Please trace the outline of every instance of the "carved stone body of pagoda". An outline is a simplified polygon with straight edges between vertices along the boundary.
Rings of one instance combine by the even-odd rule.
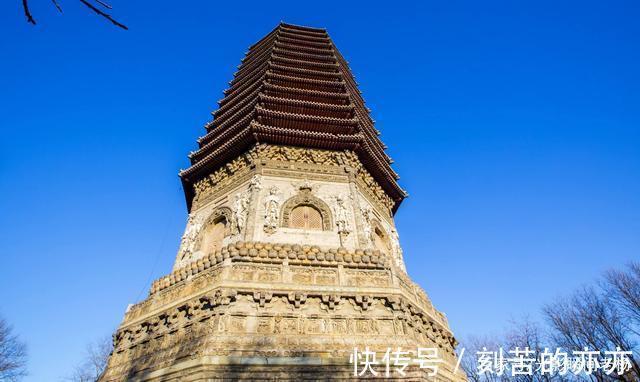
[[[461,372],[454,373],[456,343],[444,315],[435,309],[424,291],[407,276],[393,216],[406,194],[401,188],[349,68],[325,30],[282,24],[248,50],[204,134],[198,141],[199,149],[190,154],[191,166],[180,173],[190,215],[172,272],[154,282],[147,299],[129,308],[114,336],[114,350],[101,381],[319,380],[354,378],[354,367],[349,361],[355,349],[376,351],[378,363],[389,348],[415,353],[417,348],[436,348],[441,362],[436,379],[412,363],[404,377],[392,370],[391,379],[464,381]]]

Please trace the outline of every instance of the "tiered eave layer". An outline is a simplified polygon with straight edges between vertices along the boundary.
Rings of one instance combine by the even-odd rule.
[[[190,155],[191,166],[180,173],[190,207],[195,183],[258,142],[335,150],[352,150],[357,154],[365,167],[395,203],[395,209],[406,195],[397,183],[398,175],[390,168],[391,161],[384,151],[385,147],[378,137],[379,133],[375,128],[349,68],[346,62],[337,50],[325,30],[296,26],[282,23],[258,43],[251,46],[219,104],[219,109],[213,113],[215,119],[206,125],[207,133],[198,140],[199,149]]]

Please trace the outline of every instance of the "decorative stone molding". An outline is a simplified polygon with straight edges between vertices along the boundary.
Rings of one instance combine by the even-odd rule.
[[[218,289],[212,294],[204,296],[200,298],[200,302],[205,302],[207,307],[214,308],[223,305],[228,305],[234,301],[235,301],[237,295],[237,291],[232,289],[228,289],[222,290]]]
[[[355,299],[356,303],[360,306],[363,311],[369,309],[374,301],[374,300],[373,296],[367,296],[357,295]]]
[[[345,159],[344,152],[318,149],[313,149],[298,147],[261,144],[258,147],[259,157],[268,160],[285,161],[330,166],[341,166],[345,164]]]
[[[235,226],[233,222],[233,213],[230,208],[226,207],[219,207],[214,209],[208,217],[202,227],[201,232],[199,236],[196,248],[199,249],[203,238],[202,233],[208,226],[217,222],[223,217],[226,221],[226,229],[225,236],[236,234],[237,232],[233,231]]]
[[[364,167],[356,154],[351,150],[337,151],[292,147],[262,144],[258,147],[260,157],[264,159],[321,165],[328,166],[338,166],[347,167],[353,171],[356,177],[385,208],[389,213],[396,203],[388,196]]]
[[[331,231],[333,226],[332,221],[332,215],[329,206],[322,200],[314,195],[313,194],[311,185],[304,181],[299,187],[299,193],[289,199],[283,203],[281,215],[281,227],[289,227],[290,215],[292,210],[296,207],[305,205],[310,206],[316,209],[320,212],[322,219],[323,231]]]
[[[260,291],[256,291],[253,293],[253,297],[256,302],[258,302],[260,308],[261,307],[265,307],[265,304],[271,301],[273,294],[270,292]]]
[[[258,320],[268,320],[273,323],[274,318],[282,326],[282,318],[311,321],[318,320],[327,322],[338,319],[348,323],[350,319],[355,325],[350,328],[327,325],[318,328],[318,334],[330,334],[335,330],[340,330],[345,334],[355,334],[359,332],[372,330],[370,334],[381,335],[380,329],[374,321],[382,319],[395,320],[405,328],[397,328],[388,333],[413,338],[424,345],[424,340],[429,339],[442,348],[448,355],[452,355],[456,342],[448,329],[432,319],[418,307],[403,297],[395,295],[388,296],[382,295],[375,296],[344,293],[332,294],[315,293],[311,294],[304,294],[275,290],[226,289],[222,288],[163,311],[137,324],[121,327],[114,335],[114,353],[122,353],[144,345],[147,341],[182,332],[192,326],[197,330],[210,322],[219,322],[213,334],[222,335],[226,332],[240,331],[246,333],[251,330],[241,321],[225,326],[219,320],[211,321],[225,308],[228,318],[239,317],[254,317]],[[330,316],[302,315],[295,313],[309,300],[314,301],[320,312],[324,312]],[[282,329],[276,329],[269,324],[263,333],[258,327],[258,332],[266,335],[282,333]],[[289,313],[281,310],[285,307],[275,308],[276,300],[280,304],[291,304],[294,310]],[[257,307],[267,309],[261,316],[254,316]],[[316,328],[310,327],[300,329],[302,334],[307,331],[315,332]],[[358,324],[363,322],[366,326],[360,328]],[[363,316],[365,311],[373,317]],[[238,304],[238,309],[228,310]],[[359,310],[352,309],[359,306]]]
[[[385,218],[390,216],[395,203],[384,191],[364,167],[356,154],[349,150],[338,151],[304,148],[264,144],[256,144],[253,148],[221,167],[210,175],[195,183],[194,187],[195,195],[191,209],[196,210],[217,196],[232,188],[249,177],[249,172],[262,162],[268,166],[269,161],[276,163],[287,163],[286,169],[295,164],[320,166],[315,172],[335,173],[336,168],[342,169],[342,173],[349,172],[353,174],[362,191],[367,195],[374,204],[378,205],[385,214]]]
[[[321,298],[322,302],[323,302],[325,307],[330,310],[334,310],[340,303],[342,298],[338,295],[322,295]]]
[[[300,308],[302,304],[306,301],[307,295],[302,293],[298,293],[292,292],[287,295],[287,297],[289,302],[294,305],[295,308]]]
[[[192,210],[196,210],[216,196],[220,195],[228,189],[232,188],[240,182],[244,181],[248,175],[251,167],[254,166],[257,160],[257,148],[255,147],[221,167],[208,176],[195,183],[194,187],[195,195],[192,206]]]
[[[150,291],[150,295],[154,294],[190,278],[228,259],[235,261],[247,260],[261,262],[274,262],[281,263],[286,260],[289,264],[331,264],[335,265],[342,264],[349,266],[357,266],[367,268],[385,268],[389,266],[388,260],[378,250],[358,250],[350,252],[342,248],[336,249],[323,250],[316,246],[302,246],[295,244],[278,244],[254,242],[243,242],[239,241],[228,245],[217,251],[175,270],[170,274],[153,282]]]

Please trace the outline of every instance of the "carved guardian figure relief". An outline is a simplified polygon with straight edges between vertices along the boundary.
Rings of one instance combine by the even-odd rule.
[[[236,194],[235,199],[233,206],[233,211],[235,223],[235,231],[237,234],[241,234],[245,228],[249,206],[250,194],[249,190],[247,190]]]
[[[394,258],[395,264],[402,269],[406,271],[403,258],[403,253],[400,244],[399,240],[399,236],[396,229],[392,227],[391,234],[391,247]]]
[[[248,188],[244,191],[237,193],[233,205],[233,211],[235,223],[235,233],[239,235],[243,233],[246,226],[249,210],[249,206],[253,195],[258,193],[262,186],[262,179],[260,175],[254,175],[251,179]]]
[[[180,252],[179,259],[181,260],[186,258],[194,252],[197,240],[198,235],[202,227],[202,223],[203,219],[200,215],[191,214],[188,219],[185,231],[181,239],[181,243],[179,251]]]
[[[368,205],[360,208],[362,216],[362,222],[363,228],[362,226],[364,240],[365,240],[364,244],[365,248],[370,248],[372,245],[372,212]]]
[[[176,265],[178,267],[189,263],[195,260],[210,251],[222,246],[224,238],[233,234],[233,215],[231,210],[226,207],[220,207],[214,209],[206,218],[204,213],[192,214],[188,219],[187,227],[183,236]]]
[[[249,190],[254,191],[258,191],[262,189],[262,177],[259,175],[254,175],[251,179],[250,181]]]
[[[264,231],[267,233],[272,233],[276,231],[279,224],[279,217],[280,213],[279,209],[280,203],[280,199],[278,195],[279,191],[277,187],[273,186],[269,190],[269,194],[266,196],[264,204],[265,211],[264,214]]]
[[[340,195],[336,197],[335,217],[338,233],[348,235],[351,231],[351,216],[349,212],[348,208],[346,204],[346,197]]]

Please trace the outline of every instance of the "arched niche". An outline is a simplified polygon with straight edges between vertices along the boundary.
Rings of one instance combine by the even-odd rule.
[[[375,249],[377,249],[388,256],[392,255],[391,254],[391,239],[387,231],[383,228],[381,224],[377,219],[373,219],[371,227],[372,227],[371,234],[371,241]]]
[[[306,213],[306,222],[307,226],[311,223],[313,228],[306,228],[327,231],[332,230],[332,216],[329,206],[323,201],[312,194],[310,189],[303,189],[298,194],[290,198],[283,204],[281,216],[281,226],[287,228],[293,228],[306,229],[303,227],[299,227],[300,220],[304,221]],[[320,215],[321,227],[315,226],[316,213]]]
[[[231,225],[232,213],[228,207],[222,207],[214,210],[203,225],[199,235],[197,249],[206,254],[214,253],[222,248],[224,238],[232,234],[231,230],[232,224]]]

